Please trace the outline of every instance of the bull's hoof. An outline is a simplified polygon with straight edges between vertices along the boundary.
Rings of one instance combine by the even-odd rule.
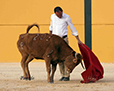
[[[27,77],[22,76],[21,75],[20,80],[31,80],[31,79]]]
[[[22,76],[21,75],[20,80],[24,80],[24,76]]]
[[[35,77],[30,77],[30,78],[22,76],[21,75],[20,80],[33,80],[34,78]]]
[[[48,82],[49,84],[53,84],[54,82],[53,80],[52,82]]]

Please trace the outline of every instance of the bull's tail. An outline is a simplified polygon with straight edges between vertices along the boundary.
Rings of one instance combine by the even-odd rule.
[[[38,24],[31,24],[33,25],[29,25],[27,29],[27,32],[25,33],[28,33],[30,29],[34,26],[36,26],[37,27],[39,32],[40,32],[40,30]]]

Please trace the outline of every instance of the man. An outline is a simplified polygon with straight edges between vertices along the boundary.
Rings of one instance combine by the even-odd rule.
[[[54,34],[57,35],[61,37],[68,43],[68,39],[67,35],[68,31],[67,27],[69,24],[70,30],[71,28],[72,33],[76,38],[79,44],[83,44],[82,43],[79,38],[78,36],[78,32],[77,31],[73,25],[69,15],[68,15],[64,13],[63,12],[62,8],[60,7],[55,7],[54,12],[55,13],[51,15],[51,23],[49,28],[50,32],[50,34]],[[60,80],[61,81],[69,81],[70,79],[69,80],[70,74],[66,72],[64,62],[63,62],[59,64],[59,66],[62,77]]]

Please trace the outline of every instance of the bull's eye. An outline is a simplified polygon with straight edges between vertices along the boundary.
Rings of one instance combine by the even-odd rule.
[[[77,63],[77,60],[75,59],[72,60],[74,61],[72,62]]]

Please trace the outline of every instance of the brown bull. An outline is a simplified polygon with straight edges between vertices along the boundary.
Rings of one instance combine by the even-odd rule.
[[[22,56],[21,64],[23,71],[24,75],[23,77],[24,79],[28,79],[30,80],[31,78],[28,67],[29,62],[33,60],[34,58],[39,59],[44,59],[46,64],[46,67],[48,75],[48,82],[53,82],[54,72],[55,74],[57,63],[59,63],[63,61],[66,61],[64,62],[67,69],[66,70],[71,73],[72,71],[75,67],[76,66],[81,62],[82,58],[82,56],[78,53],[75,52],[61,37],[51,34],[43,33],[45,34],[38,33],[32,34],[28,33],[30,29],[34,26],[38,27],[39,28],[37,24],[34,24],[30,26],[27,29],[27,33],[23,34],[21,34],[17,43],[18,48]],[[51,70],[52,70],[52,74],[50,75]]]

